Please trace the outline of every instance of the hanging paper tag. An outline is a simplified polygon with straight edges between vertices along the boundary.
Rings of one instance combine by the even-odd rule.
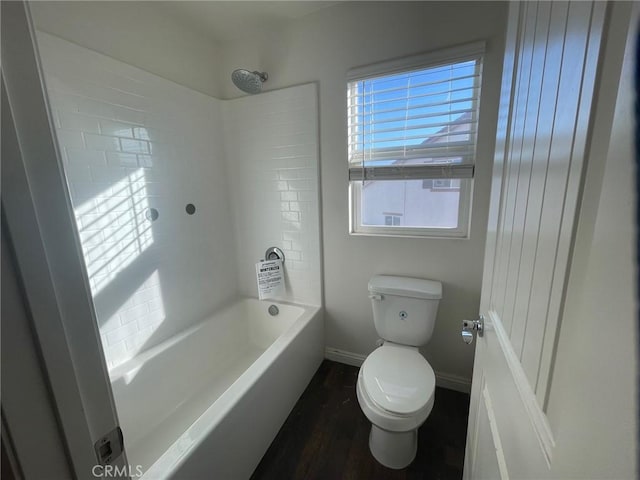
[[[281,259],[269,260],[256,263],[256,270],[259,300],[271,298],[283,295],[285,291],[283,265]]]

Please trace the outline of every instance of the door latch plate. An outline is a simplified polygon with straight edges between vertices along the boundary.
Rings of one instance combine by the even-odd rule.
[[[99,439],[94,443],[94,447],[97,458],[100,465],[107,465],[111,463],[122,454],[124,448],[123,443],[123,436],[121,428],[118,426]]]

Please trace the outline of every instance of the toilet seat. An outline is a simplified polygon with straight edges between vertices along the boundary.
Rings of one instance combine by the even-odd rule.
[[[371,422],[386,430],[399,432],[416,429],[426,420],[433,406],[435,387],[435,375],[432,368],[416,348],[396,344],[386,343],[366,358],[359,372],[357,391],[359,400],[365,414]]]
[[[410,416],[422,410],[434,393],[435,387],[435,375],[431,367],[416,348],[401,345],[386,343],[367,357],[361,368],[365,390],[374,403],[383,410],[397,416]]]

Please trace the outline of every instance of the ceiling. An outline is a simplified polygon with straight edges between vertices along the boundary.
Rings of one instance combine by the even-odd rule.
[[[263,0],[259,1],[185,1],[177,1],[157,2],[163,9],[177,20],[195,29],[208,36],[218,43],[224,43],[241,39],[250,35],[258,34],[283,28],[289,22],[338,3],[337,1],[314,1],[310,0],[282,1]]]

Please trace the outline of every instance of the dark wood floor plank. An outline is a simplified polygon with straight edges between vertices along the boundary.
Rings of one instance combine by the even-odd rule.
[[[325,360],[321,365],[253,474],[252,480],[432,480],[454,480],[462,478],[469,396],[458,392],[437,388],[433,411],[419,431],[418,453],[414,462],[406,469],[394,470],[383,467],[371,455],[368,444],[370,424],[362,412],[357,400],[356,387],[358,368]]]

